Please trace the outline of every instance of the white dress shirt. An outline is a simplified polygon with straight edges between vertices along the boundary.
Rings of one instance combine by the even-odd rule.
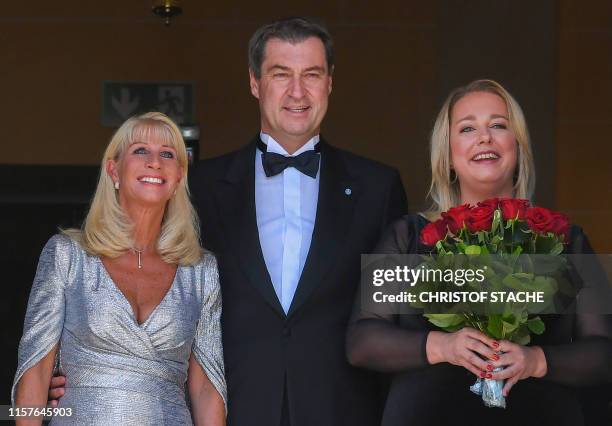
[[[289,166],[282,173],[268,178],[265,174],[262,163],[262,153],[258,148],[255,159],[255,197],[256,217],[260,243],[264,259],[276,293],[283,309],[287,313],[293,299],[310,247],[315,221],[318,198],[320,170],[314,179]],[[264,133],[260,133],[261,139],[267,147],[267,151],[289,156],[296,156],[306,151],[314,149],[315,144],[319,142],[319,135],[315,136],[292,155],[288,154],[286,150],[271,137]]]

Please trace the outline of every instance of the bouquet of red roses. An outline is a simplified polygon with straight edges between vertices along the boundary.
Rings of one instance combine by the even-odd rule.
[[[425,226],[421,233],[421,241],[426,245],[436,247],[439,252],[443,251],[445,243],[450,251],[454,248],[463,249],[471,242],[486,243],[488,249],[493,253],[513,253],[517,250],[527,253],[544,253],[559,254],[563,249],[562,242],[566,241],[569,228],[569,221],[564,214],[540,207],[531,207],[529,201],[524,199],[499,199],[495,198],[479,202],[476,207],[467,204],[452,208],[442,213],[440,219]],[[452,244],[461,242],[465,244]]]
[[[528,344],[532,334],[542,334],[545,329],[544,322],[535,314],[544,312],[551,306],[553,294],[559,291],[570,292],[569,284],[563,285],[562,272],[565,259],[560,256],[568,239],[569,223],[566,215],[540,207],[532,207],[527,199],[499,199],[495,198],[480,202],[476,206],[460,205],[442,213],[440,219],[425,226],[420,235],[421,242],[432,249],[432,255],[425,258],[424,268],[436,270],[480,269],[486,277],[486,283],[478,282],[465,284],[461,290],[482,290],[485,285],[487,291],[538,291],[546,295],[546,303],[518,303],[514,300],[476,308],[470,301],[432,302],[424,303],[419,297],[412,305],[423,310],[425,317],[433,324],[446,331],[453,332],[465,327],[472,327],[496,339],[505,339],[521,344]],[[505,407],[505,400],[501,392],[503,385],[502,380],[481,379],[471,388],[475,393],[482,394],[484,403],[489,406]],[[416,292],[439,291],[442,283],[429,283],[415,287]]]

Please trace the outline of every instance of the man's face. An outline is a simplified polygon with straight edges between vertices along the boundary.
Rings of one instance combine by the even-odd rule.
[[[332,88],[332,79],[327,66],[324,44],[318,37],[311,37],[295,44],[275,38],[268,40],[265,47],[264,58],[261,68],[261,77],[258,81],[250,69],[250,85],[252,94],[259,100],[261,119],[261,130],[271,136],[282,145],[297,149],[315,135],[319,133],[320,125],[327,110],[328,98]]]

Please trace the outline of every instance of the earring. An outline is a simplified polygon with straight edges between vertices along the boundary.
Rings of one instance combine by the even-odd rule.
[[[115,181],[114,184],[114,186],[115,190],[119,190],[120,186],[119,181]]]

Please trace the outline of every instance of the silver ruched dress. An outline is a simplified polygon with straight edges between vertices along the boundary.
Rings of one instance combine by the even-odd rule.
[[[42,251],[28,304],[23,333],[19,348],[18,365],[12,390],[12,400],[14,404],[16,386],[24,372],[40,361],[59,342],[59,370],[67,379],[65,395],[60,399],[59,407],[73,407],[73,417],[54,417],[51,425],[191,425],[192,421],[186,401],[186,384],[189,358],[192,353],[224,400],[226,395],[220,325],[221,299],[216,260],[212,254],[205,254],[198,264],[187,267],[179,266],[172,284],[166,295],[144,323],[139,325],[127,300],[112,280],[99,257],[88,255],[77,242],[63,235],[56,235],[50,239]]]

